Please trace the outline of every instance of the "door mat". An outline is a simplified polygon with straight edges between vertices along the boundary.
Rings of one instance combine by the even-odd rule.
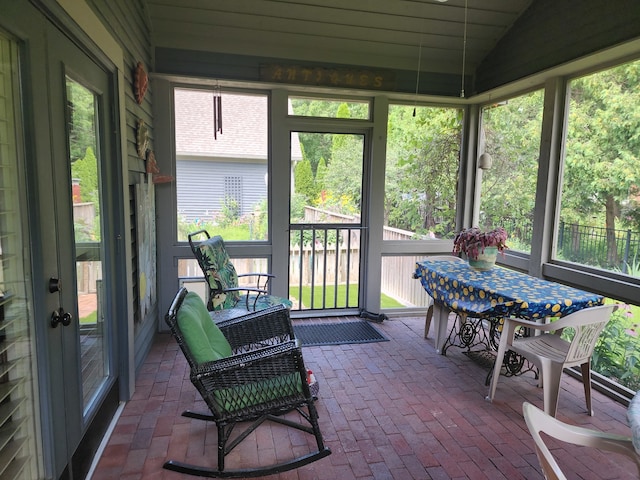
[[[303,346],[312,346],[365,343],[388,341],[389,340],[370,323],[366,321],[354,321],[352,322],[329,323],[294,325],[294,333],[296,338],[300,340]]]

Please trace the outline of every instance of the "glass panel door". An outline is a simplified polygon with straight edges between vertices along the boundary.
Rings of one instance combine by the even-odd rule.
[[[83,406],[85,411],[109,373],[109,368],[104,331],[104,308],[102,304],[102,263],[100,170],[99,166],[100,149],[97,143],[98,125],[97,109],[98,101],[96,94],[67,75],[66,80],[67,102],[68,136],[71,170],[71,190],[76,266],[77,316],[78,314]]]
[[[363,236],[365,232],[361,218],[363,199],[363,172],[365,145],[365,136],[361,134],[292,132],[291,139],[291,162],[292,168],[291,185],[289,288],[289,298],[294,300],[294,309],[305,310],[347,309],[360,307],[361,259],[363,254]]]

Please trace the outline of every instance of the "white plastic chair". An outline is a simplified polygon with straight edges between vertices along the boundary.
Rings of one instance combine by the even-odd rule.
[[[511,318],[505,318],[487,401],[493,401],[504,357],[506,351],[511,350],[519,354],[538,367],[543,390],[544,404],[544,411],[555,418],[558,401],[559,389],[563,368],[580,365],[586,400],[587,412],[592,416],[590,360],[598,338],[618,305],[611,304],[583,309],[549,323],[541,324],[535,322]],[[526,327],[542,334],[514,339],[517,327]],[[560,335],[565,328],[572,328],[575,333],[571,342],[562,339]]]
[[[566,424],[552,417],[528,402],[523,402],[523,412],[525,421],[535,443],[536,453],[544,475],[547,480],[567,480],[555,459],[541,437],[540,431],[558,440],[577,445],[595,448],[610,451],[628,456],[634,461],[640,475],[640,459],[633,446],[631,438]]]
[[[433,318],[434,310],[434,301],[430,296],[430,304],[428,307],[425,320],[424,338],[427,338],[431,323]],[[435,255],[431,256],[427,256],[427,260],[442,260],[456,262],[466,262],[463,259],[455,255]],[[438,345],[435,346],[438,347]]]

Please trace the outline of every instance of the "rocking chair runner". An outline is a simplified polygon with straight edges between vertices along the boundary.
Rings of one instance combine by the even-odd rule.
[[[250,311],[254,311],[281,304],[291,309],[292,302],[287,299],[268,294],[269,281],[275,276],[271,274],[254,272],[242,274],[238,274],[226,250],[222,237],[218,236],[211,237],[206,230],[200,230],[188,235],[188,239],[193,253],[203,272],[208,285],[209,295],[207,306],[208,310],[216,311],[234,308],[245,308]],[[238,278],[255,278],[255,286],[239,286]],[[197,244],[196,238],[204,236],[204,240]]]
[[[318,422],[318,416],[306,377],[307,371],[304,364],[301,349],[295,339],[288,309],[282,305],[271,307],[240,318],[214,323],[201,298],[194,292],[181,288],[174,299],[165,319],[191,367],[190,379],[209,408],[210,413],[183,412],[183,416],[216,422],[218,436],[218,469],[187,464],[176,461],[167,461],[163,468],[197,476],[234,478],[262,476],[291,470],[323,458],[332,452],[324,445]],[[317,446],[316,451],[283,463],[262,467],[225,470],[225,456],[267,419],[314,435]],[[233,429],[243,421],[249,425],[232,439]],[[300,416],[299,421],[284,416],[295,410]]]

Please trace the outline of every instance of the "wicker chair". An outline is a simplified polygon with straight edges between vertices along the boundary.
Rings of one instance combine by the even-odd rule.
[[[202,270],[208,285],[209,296],[207,306],[209,311],[217,311],[234,308],[243,308],[249,311],[254,311],[281,304],[291,309],[292,302],[287,299],[268,294],[269,282],[275,276],[268,273],[257,273],[257,272],[238,274],[226,250],[222,237],[218,236],[211,237],[206,230],[199,230],[188,235],[188,240],[193,253]],[[255,278],[255,286],[241,286],[237,283],[239,278]],[[196,241],[199,236],[202,241]]]
[[[183,412],[183,416],[216,422],[218,436],[218,451],[217,468],[191,465],[171,460],[164,464],[165,469],[198,476],[236,478],[261,476],[287,471],[311,463],[330,454],[330,449],[324,445],[318,422],[318,416],[309,387],[301,349],[295,339],[288,309],[281,304],[238,318],[214,324],[199,294],[180,288],[165,318],[191,368],[190,379],[208,406],[210,413]],[[273,465],[229,470],[225,469],[225,456],[266,420],[273,421],[309,433],[315,437],[317,450],[286,462]],[[232,437],[235,426],[244,429]]]

